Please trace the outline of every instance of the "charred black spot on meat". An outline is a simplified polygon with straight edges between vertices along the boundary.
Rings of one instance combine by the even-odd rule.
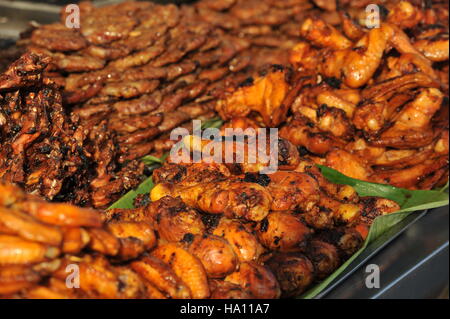
[[[217,227],[222,216],[219,214],[202,214],[201,216],[201,220],[208,230],[211,230]]]
[[[265,174],[256,173],[246,172],[243,181],[245,182],[256,183],[262,186],[268,186],[270,182],[271,181],[269,176]]]
[[[383,20],[386,19],[386,18],[389,14],[389,10],[383,5],[382,4],[378,4],[378,7],[380,11],[380,15]]]
[[[261,219],[259,230],[262,232],[266,232],[268,228],[269,224],[269,222],[267,218],[267,217],[262,220]]]
[[[303,157],[311,154],[307,148],[303,146],[298,146],[297,149],[299,153],[299,155]]]
[[[148,193],[144,194],[138,194],[134,201],[134,206],[135,208],[146,207],[151,201],[150,202],[150,197]]]
[[[186,233],[181,240],[182,243],[190,244],[192,243],[194,239],[194,235],[191,233]]]
[[[250,86],[254,84],[254,79],[253,77],[249,77],[245,79],[245,80],[238,84],[238,87],[245,87]]]
[[[286,165],[289,163],[290,153],[289,148],[287,143],[289,143],[287,141],[280,139],[278,141],[278,161],[279,165]]]
[[[328,84],[331,87],[335,89],[340,89],[342,82],[341,80],[335,77],[325,77],[324,80],[324,82]]]
[[[45,146],[44,144],[41,148],[40,146],[39,152],[43,154],[48,154],[50,153],[52,149],[50,145],[45,144]]]
[[[278,245],[281,239],[281,237],[277,236],[275,236],[274,239],[273,243],[276,245]]]

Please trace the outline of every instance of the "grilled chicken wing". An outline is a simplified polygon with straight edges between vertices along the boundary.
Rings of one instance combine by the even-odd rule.
[[[152,252],[152,256],[156,257],[167,263],[178,277],[183,278],[183,282],[189,287],[192,297],[195,298],[200,299],[209,297],[210,293],[206,272],[200,260],[177,244],[173,243],[165,244],[158,247]]]

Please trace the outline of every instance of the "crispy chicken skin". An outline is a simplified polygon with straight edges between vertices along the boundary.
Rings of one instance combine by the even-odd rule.
[[[363,239],[361,235],[355,228],[351,227],[338,227],[327,231],[326,232],[322,231],[317,234],[317,239],[332,245],[338,249],[338,254],[340,259],[346,259],[350,256],[354,254],[361,246]]]
[[[319,164],[330,166],[352,177],[413,189],[432,188],[444,184],[449,172],[443,173],[447,164],[440,160],[441,153],[431,150],[441,134],[441,130],[448,131],[448,121],[441,111],[448,106],[448,76],[440,76],[448,64],[448,24],[436,21],[438,15],[448,16],[448,5],[431,3],[424,7],[411,1],[388,1],[384,5],[388,10],[379,28],[365,29],[366,16],[363,6],[340,4],[339,20],[328,19],[322,16],[312,16],[304,20],[300,27],[302,38],[290,51],[290,61],[296,69],[291,78],[289,94],[293,96],[286,123],[280,125],[280,135],[302,149],[304,154]]]
[[[170,266],[178,277],[181,277],[190,290],[192,298],[200,299],[209,297],[210,293],[206,272],[200,260],[177,244],[173,243],[160,245],[152,252],[152,256],[159,258]]]
[[[63,240],[62,251],[69,254],[76,254],[86,247],[86,246],[90,241],[90,237],[88,232],[84,228],[66,227],[62,229],[63,236]]]
[[[238,259],[232,247],[228,242],[228,241],[221,237],[213,235],[195,236],[189,246],[189,251],[201,261],[207,273],[209,278],[222,278],[231,273],[234,272],[238,264]]]
[[[321,132],[315,132],[308,127],[308,123],[306,119],[302,119],[302,120],[290,122],[288,126],[284,126],[280,131],[280,135],[288,140],[295,145],[301,147],[305,147],[309,151],[315,154],[322,155],[327,153],[333,146],[334,142],[332,138],[325,133]]]
[[[271,210],[276,211],[284,211],[293,210],[297,208],[302,208],[306,210],[310,209],[318,200],[319,196],[319,187],[315,179],[306,174],[295,172],[279,171],[269,175],[270,182],[267,188],[272,196]]]
[[[191,293],[190,288],[180,279],[168,265],[158,258],[151,256],[146,256],[131,263],[131,268],[157,289],[171,298],[180,299],[191,298]]]
[[[205,165],[202,163],[193,163],[184,165],[174,164],[165,165],[153,171],[152,177],[155,183],[161,183],[165,182],[172,183],[181,183],[184,185],[190,185],[202,182],[213,182],[224,178],[230,176],[229,169],[223,164],[212,163],[209,165]]]
[[[16,264],[20,265],[34,263],[44,262],[59,255],[59,250],[57,247],[53,247],[23,239],[19,237],[7,235],[0,235],[0,265],[5,265]]]
[[[339,256],[337,248],[333,245],[319,240],[311,240],[307,248],[305,253],[314,266],[314,272],[317,279],[321,279],[325,278],[335,270],[339,266],[340,262]]]
[[[287,252],[288,251],[294,251],[302,249],[311,233],[311,231],[305,224],[300,221],[299,217],[287,212],[271,212],[267,217],[260,222],[257,231],[258,238],[263,245],[270,250]]]
[[[265,251],[261,244],[258,240],[256,236],[252,231],[248,229],[237,220],[231,220],[226,218],[222,218],[216,228],[214,229],[213,234],[224,238],[230,244],[238,258],[240,262],[248,262],[257,261],[261,255]]]
[[[120,245],[120,249],[118,253],[121,259],[127,260],[129,259],[133,259],[139,256],[144,252],[150,250],[156,246],[156,236],[153,227],[149,224],[134,222],[108,222],[107,228],[115,237],[119,239]]]
[[[213,280],[209,282],[212,288],[211,299],[252,299],[254,298],[250,292],[246,289],[236,284],[221,280]]]
[[[0,290],[0,294],[5,295],[11,294],[34,285],[35,283],[39,281],[40,277],[38,273],[26,266],[13,265],[11,266],[4,266],[0,268],[0,283],[1,281]]]
[[[228,132],[226,127],[221,136],[216,136],[213,140],[195,135],[188,135],[184,136],[181,144],[168,157],[168,163],[177,165],[172,165],[156,170],[156,178],[157,182],[165,181],[182,185],[193,186],[201,181],[207,182],[220,181],[225,179],[233,174],[246,173],[274,173],[277,167],[282,170],[294,170],[300,162],[300,155],[295,145],[283,138],[278,138],[274,131],[268,133],[264,128],[261,132],[252,128],[239,129],[236,131]]]
[[[253,263],[245,262],[240,264],[239,270],[229,275],[225,279],[225,281],[238,285],[245,289],[248,289],[253,296],[258,299],[268,299],[279,298],[280,294],[280,287],[273,273],[266,267]]]
[[[181,199],[166,196],[150,204],[151,215],[153,216],[153,224],[158,234],[159,238],[171,242],[180,242],[187,234],[194,235],[203,235],[205,231],[205,227],[198,212],[192,208],[183,203]]]
[[[371,169],[365,165],[363,161],[356,156],[344,150],[336,149],[327,153],[325,161],[326,165],[337,170],[341,172],[345,175],[358,179],[363,180],[368,180],[371,173]]]
[[[2,295],[31,298],[272,298],[296,296],[305,290],[315,279],[323,278],[337,267],[338,263],[348,258],[360,247],[370,225],[375,217],[398,210],[399,206],[388,200],[376,198],[359,198],[351,188],[327,182],[312,161],[298,158],[299,164],[295,171],[281,171],[270,175],[229,170],[217,175],[204,176],[209,182],[189,178],[193,172],[212,171],[217,164],[200,163],[179,178],[173,178],[172,172],[185,172],[174,166],[183,164],[166,163],[160,171],[164,187],[197,188],[199,192],[206,185],[242,185],[269,194],[265,215],[259,220],[252,219],[252,215],[229,216],[225,210],[207,211],[192,198],[186,203],[183,198],[166,195],[152,202],[141,200],[140,207],[131,210],[115,209],[101,215],[95,210],[75,207],[68,204],[50,203],[26,194],[11,184],[0,184],[3,191],[0,197],[0,278],[4,283]],[[80,268],[81,290],[71,291],[60,283],[67,279],[66,267],[75,264]],[[284,203],[288,199],[289,210],[274,210],[274,203]],[[225,207],[239,211],[242,202],[229,201]],[[27,273],[24,266],[33,271]]]

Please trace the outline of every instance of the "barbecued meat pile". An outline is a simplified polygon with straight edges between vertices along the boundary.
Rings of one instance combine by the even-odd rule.
[[[62,105],[62,97],[58,88],[50,79],[43,77],[43,71],[51,60],[50,57],[28,52],[11,65],[0,77],[0,177],[4,180],[20,184],[29,192],[39,194],[50,200],[65,201],[86,205],[101,207],[106,205],[126,190],[139,184],[144,165],[138,161],[131,161],[123,165],[117,165],[118,148],[104,123],[98,123],[87,128],[81,124],[77,114],[67,115]]]
[[[337,23],[329,17],[307,17],[298,27],[302,39],[290,51],[290,62],[294,69],[293,73],[286,68],[274,67],[256,77],[246,85],[233,90],[228,90],[215,107],[223,119],[232,119],[231,126],[248,127],[280,127],[280,135],[299,147],[303,155],[318,163],[334,168],[351,177],[413,189],[428,189],[445,184],[448,179],[449,130],[448,117],[448,77],[449,57],[448,2],[429,3],[425,6],[413,1],[387,1],[382,8],[386,9],[380,20],[380,27],[366,28],[365,7],[354,4],[339,12]]]
[[[142,172],[142,165],[135,160],[150,153],[159,156],[171,148],[174,142],[169,139],[169,130],[179,126],[190,127],[190,120],[195,118],[206,119],[214,116],[213,105],[226,87],[235,87],[261,66],[275,62],[287,63],[288,55],[286,49],[295,44],[295,34],[281,31],[300,20],[306,10],[313,7],[308,1],[291,1],[282,5],[274,1],[202,1],[193,6],[158,5],[148,2],[130,2],[98,8],[87,2],[80,3],[81,28],[70,29],[65,26],[67,15],[63,9],[60,23],[45,25],[26,32],[18,44],[38,56],[45,56],[45,67],[39,68],[45,80],[38,83],[51,87],[56,103],[43,96],[40,103],[33,101],[38,111],[62,104],[67,116],[60,110],[67,127],[64,146],[60,147],[51,141],[44,140],[44,136],[55,138],[50,125],[42,124],[33,135],[26,133],[26,151],[16,155],[4,148],[4,162],[5,178],[23,184],[30,192],[38,189],[47,199],[69,201],[79,204],[103,207],[111,203],[120,194],[136,185]],[[17,127],[10,123],[2,128],[11,143],[17,140]],[[32,103],[16,97],[25,104],[21,112],[27,116]],[[16,86],[16,95],[25,96],[27,91]],[[64,160],[68,149],[77,160]],[[30,144],[49,145],[43,148],[43,152]],[[49,147],[57,148],[62,155],[53,154]],[[36,91],[37,82],[32,85]]]
[[[135,209],[113,209],[102,214],[92,209],[73,206],[67,203],[51,203],[29,194],[12,184],[0,182],[0,297],[17,298],[209,298],[219,299],[238,298],[273,298],[298,296],[315,282],[323,279],[360,248],[374,218],[399,210],[398,204],[390,200],[373,197],[359,197],[351,186],[329,183],[311,161],[302,159],[294,146],[280,138],[279,143],[285,150],[279,157],[279,171],[270,175],[259,174],[258,169],[263,163],[259,157],[256,164],[246,160],[242,163],[187,163],[175,164],[170,160],[155,172],[156,185],[150,195],[152,202],[140,200],[141,206]],[[79,270],[79,290],[68,287],[68,271]],[[204,147],[208,147],[209,143],[226,143],[218,141],[202,140]]]
[[[61,22],[42,26],[28,32],[18,43],[37,55],[45,55],[44,80],[30,87],[9,84],[2,90],[5,121],[11,117],[7,110],[16,107],[12,99],[16,98],[24,115],[2,126],[2,137],[10,146],[2,148],[4,176],[52,199],[102,207],[108,205],[120,194],[137,184],[143,169],[138,159],[149,153],[160,156],[176,142],[169,139],[170,129],[179,126],[189,127],[191,118],[212,118],[215,109],[223,118],[250,117],[255,121],[247,125],[283,126],[281,133],[311,158],[352,176],[412,188],[431,188],[445,180],[448,173],[448,122],[444,119],[448,108],[448,37],[448,3],[438,1],[424,5],[419,1],[382,1],[382,27],[369,30],[356,21],[364,22],[366,1],[341,2],[338,12],[334,1],[291,0],[287,1],[202,0],[190,6],[159,5],[147,2],[128,2],[96,9],[90,2],[80,3],[81,29],[65,27],[69,14],[62,10]],[[52,128],[53,118],[35,115],[42,110],[60,105],[59,118],[64,118],[65,130]],[[49,138],[57,135],[53,130],[66,133],[69,146],[60,147]],[[30,145],[43,144],[60,149],[61,155],[53,155],[47,146],[41,149]],[[412,126],[409,115],[421,121]],[[57,161],[74,155],[78,160]],[[376,50],[379,54],[365,54],[365,50]],[[55,88],[61,89],[61,98]]]
[[[233,86],[244,81],[253,72],[266,64],[287,63],[288,54],[286,50],[294,45],[299,22],[306,12],[314,6],[306,0],[282,1],[199,1],[194,5],[160,5],[149,2],[129,2],[98,8],[87,2],[80,3],[81,29],[69,29],[65,25],[68,14],[62,9],[61,22],[42,26],[31,32],[29,38],[19,41],[32,51],[42,53],[52,57],[52,62],[46,70],[46,76],[53,79],[63,90],[63,101],[70,106],[86,127],[103,123],[111,134],[117,135],[117,144],[120,151],[119,162],[123,163],[150,153],[160,155],[173,145],[166,132],[195,118],[207,118],[213,116],[212,109],[216,99],[226,86]]]

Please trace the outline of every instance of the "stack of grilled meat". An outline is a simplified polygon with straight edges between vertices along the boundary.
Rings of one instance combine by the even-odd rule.
[[[144,165],[138,161],[130,161],[124,165],[117,166],[118,149],[104,122],[93,125],[88,129],[81,124],[77,114],[67,115],[62,105],[61,93],[52,81],[43,76],[43,71],[50,62],[50,57],[28,52],[11,65],[0,77],[0,142],[1,146],[0,165],[0,176],[3,180],[20,184],[29,192],[39,194],[50,200],[73,202],[79,204],[99,207],[107,205],[125,190],[139,184]]]
[[[258,158],[257,164],[246,161],[242,163],[167,163],[155,172],[154,177],[157,184],[151,193],[151,202],[141,200],[137,209],[113,209],[102,214],[92,209],[73,206],[67,203],[50,203],[36,196],[25,193],[13,184],[0,182],[0,297],[23,298],[273,298],[298,296],[314,283],[326,277],[360,248],[374,218],[398,210],[399,206],[394,201],[372,197],[359,197],[351,186],[328,183],[311,161],[301,159],[295,147],[285,140],[278,140],[285,151],[280,154],[279,172],[269,175],[259,174],[256,168],[267,164]],[[212,141],[204,140],[205,148]]]
[[[64,103],[68,103],[87,128],[103,122],[109,132],[117,135],[117,144],[120,150],[119,162],[123,163],[150,153],[160,155],[172,145],[166,132],[195,118],[207,118],[213,116],[214,99],[228,86],[240,83],[263,64],[287,61],[287,49],[294,45],[298,22],[312,5],[309,1],[301,0],[284,2],[274,1],[213,1],[209,0],[186,6],[160,5],[149,2],[129,2],[98,8],[87,2],[80,3],[80,28],[67,29],[66,24],[72,17],[62,9],[61,22],[42,26],[29,33],[29,38],[20,40],[29,50],[52,56],[52,62],[46,70],[46,76],[53,79],[63,90]]]
[[[379,6],[386,9],[379,21],[380,25],[374,28],[367,28],[364,6],[348,8],[348,12],[341,11],[339,25],[329,18],[307,17],[299,27],[302,40],[290,51],[290,60],[295,72],[279,67],[272,68],[236,90],[229,90],[215,106],[221,117],[236,122],[241,120],[240,127],[280,127],[280,135],[299,147],[304,155],[318,163],[334,168],[351,177],[413,189],[429,189],[446,184],[448,177],[449,132],[448,115],[448,100],[449,37],[447,19],[443,19],[448,13],[448,3],[430,3],[425,7],[414,2],[400,1],[388,1]]]
[[[2,174],[7,180],[19,183],[31,192],[36,192],[51,200],[68,201],[82,205],[105,207],[126,190],[134,187],[141,179],[143,167],[137,160],[150,153],[159,157],[176,142],[169,139],[170,130],[179,126],[190,127],[190,119],[207,119],[213,117],[215,100],[225,89],[241,83],[262,66],[277,61],[287,63],[287,49],[295,44],[294,26],[313,5],[307,1],[291,1],[281,4],[268,0],[263,2],[233,1],[201,1],[192,6],[159,5],[148,2],[129,2],[98,8],[87,2],[79,3],[81,28],[68,28],[65,23],[72,18],[63,8],[60,23],[41,26],[24,33],[18,44],[32,54],[24,57],[8,69],[2,79],[2,116],[6,124],[2,125]],[[36,80],[25,85],[8,81],[10,73],[20,79],[28,74],[26,68],[31,68]],[[53,128],[53,117],[41,115],[48,114],[49,108],[58,114],[65,126]],[[54,142],[63,133],[62,142]]]

